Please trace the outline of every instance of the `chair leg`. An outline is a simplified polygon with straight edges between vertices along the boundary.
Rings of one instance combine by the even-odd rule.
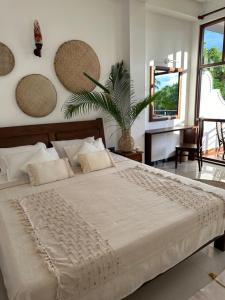
[[[201,158],[200,152],[197,152],[196,154],[198,162],[199,173],[200,172],[201,172],[202,161]]]
[[[180,149],[179,154],[179,161],[181,165],[182,159],[182,151]]]
[[[200,157],[197,158],[198,162],[199,172],[201,172],[201,164]]]

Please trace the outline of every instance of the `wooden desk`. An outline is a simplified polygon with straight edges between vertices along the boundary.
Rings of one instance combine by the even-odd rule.
[[[193,128],[193,126],[185,125],[181,125],[183,126],[177,126],[164,128],[148,130],[145,133],[145,163],[149,165],[153,164],[152,163],[152,136],[158,134],[169,133],[167,132],[181,131],[192,130]]]

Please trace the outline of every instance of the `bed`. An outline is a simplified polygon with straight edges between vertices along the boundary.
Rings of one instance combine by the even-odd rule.
[[[216,247],[224,251],[224,221],[225,191],[208,185],[178,176],[114,155],[115,167],[85,174],[77,171],[74,177],[35,187],[26,183],[0,188],[0,266],[9,299],[20,300],[65,300],[69,299],[90,300],[114,300],[126,297],[146,282],[154,278],[188,257],[202,247],[215,240]],[[66,224],[60,223],[60,228],[53,228],[55,234],[70,234],[72,246],[76,248],[79,259],[72,258],[74,269],[68,269],[68,258],[59,254],[68,241],[63,237],[58,246],[46,238],[46,249],[38,247],[33,238],[31,230],[26,230],[26,223],[14,204],[17,198],[23,198],[27,204],[31,199],[45,202],[46,207],[41,207],[42,214],[52,209],[57,219],[61,213],[58,204],[75,220],[76,232],[79,236],[74,243],[72,239],[73,228],[70,223]],[[85,138],[92,135],[105,141],[102,119],[88,121],[74,122],[16,127],[0,128],[0,147],[10,147],[44,142],[50,148],[50,141],[79,138]],[[55,253],[55,261],[51,260],[48,252],[43,251],[53,246]],[[76,276],[76,286],[73,285],[73,276]],[[51,220],[52,215],[46,215],[47,220]],[[87,256],[80,249],[87,250]],[[70,244],[65,251],[69,253]],[[95,245],[99,246],[96,254]]]

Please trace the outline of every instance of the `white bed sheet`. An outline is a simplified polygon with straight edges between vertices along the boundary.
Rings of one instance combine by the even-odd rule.
[[[73,204],[89,223],[94,225],[104,238],[109,240],[110,244],[119,256],[121,263],[121,269],[119,275],[106,284],[91,291],[80,300],[112,300],[121,299],[134,291],[145,282],[172,267],[209,241],[224,232],[224,218],[222,217],[209,226],[196,227],[197,213],[173,202],[163,199],[150,200],[143,196],[139,187],[128,197],[130,186],[129,182],[121,188],[115,192],[115,186],[121,179],[115,176],[111,178],[110,183],[107,179],[115,171],[114,167],[106,170],[84,175],[79,173],[73,178],[39,187],[31,187],[27,184],[9,188],[1,189],[0,195],[0,265],[10,300],[55,300],[57,283],[55,278],[48,270],[42,258],[36,252],[36,248],[28,233],[24,231],[24,227],[19,221],[17,213],[11,209],[8,199],[20,195],[24,195],[48,188],[54,188]],[[188,184],[202,187],[206,190],[225,196],[225,191],[197,182],[174,175],[169,176],[173,178],[179,178]],[[117,164],[118,170],[137,165],[137,163],[129,160],[123,160]],[[224,204],[221,200],[221,211],[224,211]],[[169,174],[162,171],[158,173]]]

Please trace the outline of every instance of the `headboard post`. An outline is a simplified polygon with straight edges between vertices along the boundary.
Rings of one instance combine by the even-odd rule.
[[[103,120],[102,118],[98,118],[97,117],[96,122],[98,122],[99,133],[100,137],[102,137],[103,142],[106,147],[106,144],[104,132]]]
[[[71,122],[55,123],[34,125],[30,125],[9,127],[4,127],[0,128],[0,148],[4,148],[34,144],[38,142],[44,142],[49,148],[51,145],[51,141],[57,140],[61,140],[78,139],[85,138],[89,136],[93,136],[96,138],[102,138],[105,145],[105,138],[104,133],[103,122],[101,118],[97,118],[99,119],[94,120]]]

